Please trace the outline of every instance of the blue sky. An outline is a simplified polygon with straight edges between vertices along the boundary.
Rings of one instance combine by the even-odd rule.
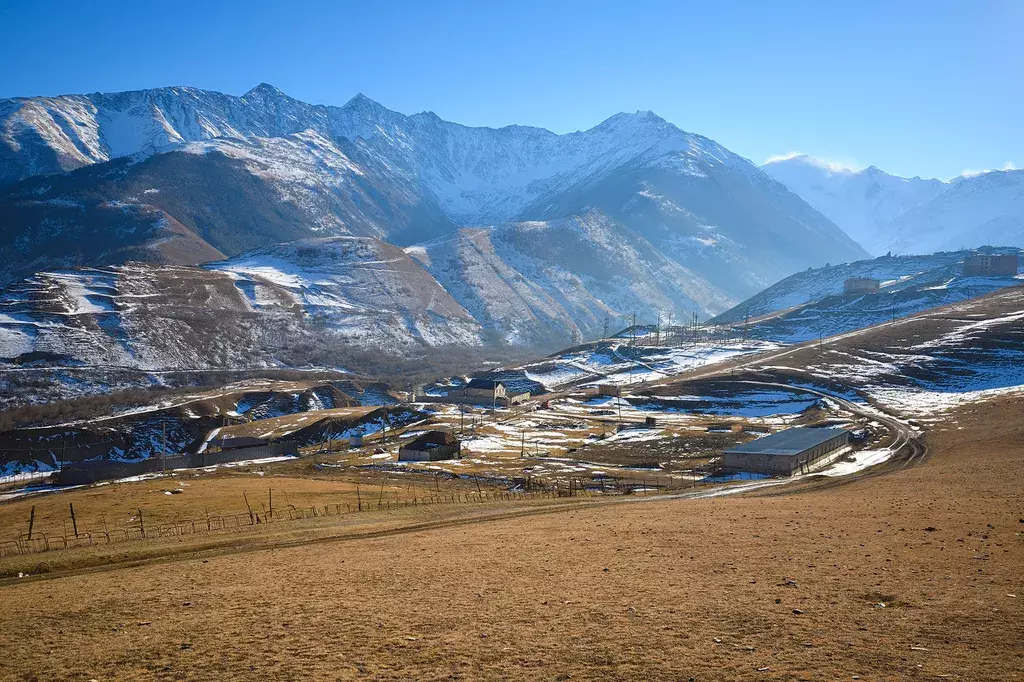
[[[1024,102],[1024,3],[1017,0],[775,3],[761,2],[514,2],[490,3],[249,1],[236,3],[1,0],[0,5],[0,97],[121,90],[183,84],[240,94],[263,80],[304,101],[341,105],[359,91],[404,114],[430,110],[447,119],[471,125],[529,124],[564,132],[591,127],[616,112],[650,109],[683,128],[712,138],[757,162],[796,151],[852,166],[876,165],[892,173],[947,178],[965,171],[1024,165],[1024,137],[1020,125]]]

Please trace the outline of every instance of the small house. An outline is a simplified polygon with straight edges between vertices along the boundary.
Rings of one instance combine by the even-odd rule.
[[[530,391],[510,389],[502,380],[482,378],[474,378],[467,383],[465,389],[465,397],[474,402],[485,404],[508,406],[525,402],[530,399],[531,395]]]
[[[507,395],[507,389],[504,383],[498,380],[482,378],[473,378],[466,384],[465,391],[466,396],[483,402],[497,403],[503,401]]]
[[[849,278],[844,281],[844,295],[878,294],[880,287],[880,280],[873,278],[868,278],[858,277],[856,278]]]
[[[1014,254],[997,255],[993,254],[975,254],[967,257],[964,262],[963,273],[966,277],[976,276],[983,277],[1006,276],[1012,277],[1016,275],[1019,264],[1018,255]]]
[[[423,434],[412,441],[402,446],[399,451],[399,461],[432,461],[452,459],[457,459],[461,457],[461,443],[457,438],[445,431],[435,430]]]

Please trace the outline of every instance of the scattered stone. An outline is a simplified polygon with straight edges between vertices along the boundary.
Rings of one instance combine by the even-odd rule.
[[[796,608],[795,608],[791,611],[796,615],[800,615],[804,614],[804,611],[800,609]]]
[[[918,646],[909,646],[910,650],[914,651],[929,652],[930,650],[929,648]]]
[[[137,621],[137,626],[147,626],[152,624],[152,621],[139,621],[138,623]]]
[[[933,532],[937,530],[938,529],[932,526],[929,526],[924,529],[925,532]]]

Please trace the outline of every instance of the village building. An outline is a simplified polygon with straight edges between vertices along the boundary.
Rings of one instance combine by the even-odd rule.
[[[517,404],[527,401],[531,396],[530,391],[519,391],[511,389],[503,382],[499,380],[482,378],[474,378],[468,382],[465,388],[465,395],[474,401],[479,403],[505,406]]]
[[[1019,257],[1015,254],[975,254],[967,257],[964,262],[963,275],[969,277],[975,276],[982,277],[1005,276],[1016,276],[1019,264]]]
[[[484,402],[498,402],[505,399],[507,392],[506,386],[499,380],[479,378],[473,378],[465,385],[465,396]]]
[[[880,286],[880,280],[873,278],[868,278],[859,277],[855,278],[849,278],[844,281],[844,295],[869,294],[875,294],[879,292]]]
[[[445,431],[435,430],[423,434],[412,441],[402,446],[399,451],[399,461],[434,461],[461,458],[461,443],[457,438]]]
[[[779,476],[789,476],[799,473],[808,473],[817,466],[826,463],[832,456],[849,444],[850,433],[847,429],[798,427],[785,430],[732,447],[723,453],[722,469],[727,472],[748,472]]]

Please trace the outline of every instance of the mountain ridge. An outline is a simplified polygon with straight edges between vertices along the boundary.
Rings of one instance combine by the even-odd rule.
[[[876,256],[891,251],[916,254],[1003,244],[1024,246],[1024,175],[1012,168],[956,177],[948,181],[894,176],[873,165],[857,172],[804,154],[769,161],[761,167],[829,218]]]
[[[721,303],[739,300],[783,276],[806,267],[865,256],[861,247],[787,188],[714,140],[683,130],[650,111],[615,114],[588,130],[561,134],[534,127],[475,128],[448,122],[429,112],[406,116],[358,94],[341,107],[305,104],[264,83],[238,97],[187,87],[0,102],[0,173],[13,171],[3,160],[49,160],[54,174],[29,177],[0,190],[0,220],[17,228],[0,235],[0,254],[8,263],[2,279],[14,281],[41,269],[74,265],[117,265],[126,243],[148,260],[185,265],[203,263],[203,254],[180,249],[177,261],[152,246],[165,237],[137,216],[165,216],[210,252],[231,257],[278,242],[345,235],[374,238],[403,248],[471,227],[521,225],[496,231],[507,235],[531,221],[559,226],[552,233],[571,243],[579,236],[562,221],[584,220],[591,209],[610,219],[604,230],[616,233],[624,254],[640,246],[660,258],[656,271],[697,293],[659,283],[646,289],[666,311],[695,305],[702,316],[721,310]],[[549,241],[546,248],[564,260],[533,270],[550,283],[551,268],[574,272],[572,249]],[[594,328],[599,303],[568,306],[584,316],[563,326]],[[623,288],[589,277],[590,301],[621,294]],[[615,309],[652,308],[638,289],[634,301],[618,300]],[[11,155],[33,130],[38,153]],[[97,219],[101,205],[122,207],[116,221]],[[85,239],[92,245],[83,259],[72,245]],[[61,163],[83,167],[61,173]],[[32,171],[25,162],[16,175]]]

